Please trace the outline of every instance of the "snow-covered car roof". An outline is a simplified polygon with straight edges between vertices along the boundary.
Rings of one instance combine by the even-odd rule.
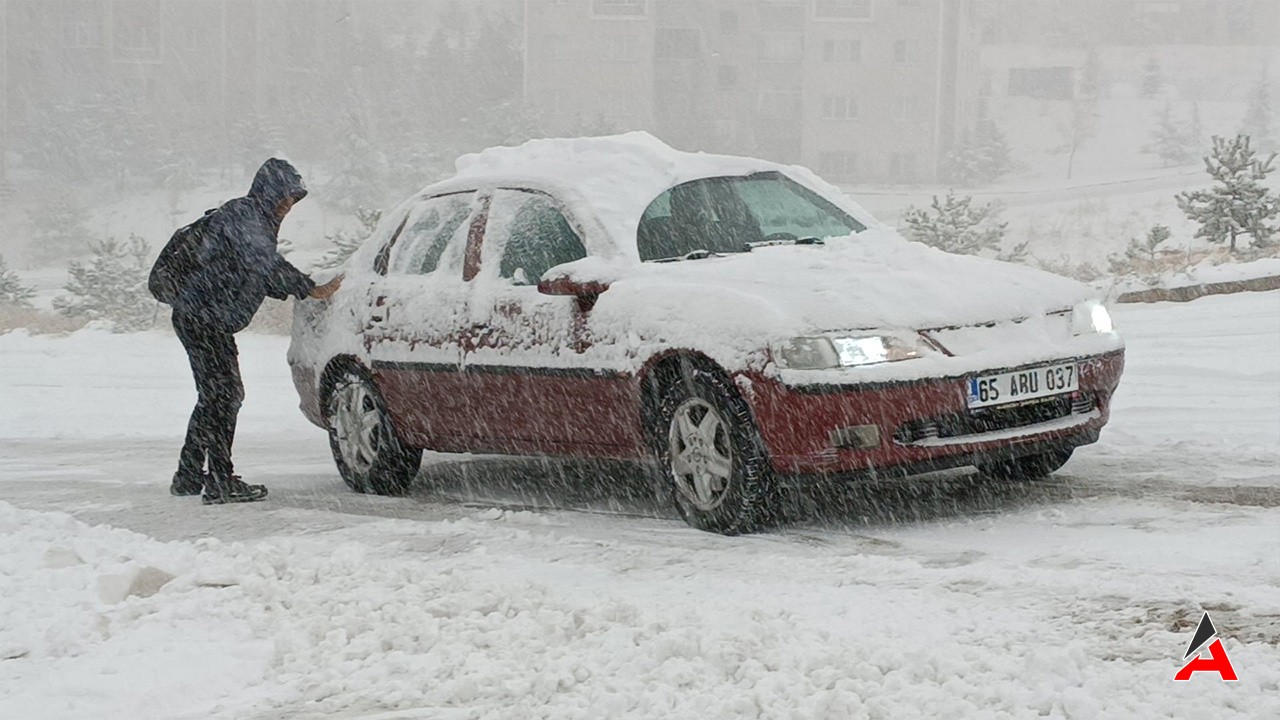
[[[494,147],[457,158],[455,176],[425,188],[417,197],[455,191],[507,185],[549,190],[579,219],[594,218],[627,255],[636,256],[635,237],[640,218],[653,200],[672,186],[696,179],[777,170],[809,187],[868,226],[879,224],[866,211],[803,167],[781,165],[760,159],[676,150],[647,132],[637,131],[613,136],[532,140],[517,146]]]

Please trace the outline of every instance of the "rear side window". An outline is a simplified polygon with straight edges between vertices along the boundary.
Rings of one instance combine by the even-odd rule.
[[[396,242],[396,248],[391,264],[391,272],[399,274],[424,275],[436,271],[447,245],[456,237],[471,213],[475,192],[439,196],[425,200],[411,212],[405,226]]]
[[[587,257],[587,252],[581,240],[555,202],[543,193],[517,190],[499,190],[495,197],[486,234],[502,247],[499,276],[519,285],[536,284],[545,272],[555,266]]]

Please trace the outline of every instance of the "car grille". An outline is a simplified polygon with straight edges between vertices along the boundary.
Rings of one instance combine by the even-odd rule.
[[[1087,393],[1043,399],[1017,405],[986,408],[905,423],[894,432],[894,441],[901,445],[908,445],[931,439],[961,437],[1017,428],[1088,413],[1095,409],[1097,399]]]

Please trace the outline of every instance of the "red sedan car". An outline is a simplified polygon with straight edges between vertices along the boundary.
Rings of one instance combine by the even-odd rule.
[[[305,415],[329,433],[337,466],[346,483],[360,492],[401,493],[415,478],[423,450],[629,459],[656,463],[681,515],[694,527],[727,534],[756,529],[778,482],[799,478],[907,474],[966,465],[998,478],[1040,477],[1064,465],[1075,447],[1097,441],[1123,368],[1123,342],[1087,286],[1033,268],[942,252],[904,240],[834,188],[803,169],[746,158],[678,152],[642,132],[613,137],[537,141],[462,157],[455,177],[427,188],[396,207],[350,261],[343,287],[331,300],[299,302],[289,357]]]

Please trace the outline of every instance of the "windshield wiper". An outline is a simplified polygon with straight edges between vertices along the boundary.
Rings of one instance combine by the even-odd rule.
[[[795,245],[825,245],[824,239],[814,236],[807,236],[793,239],[785,239],[765,240],[748,243],[746,247],[750,248],[774,246]]]
[[[696,260],[719,256],[719,254],[705,249],[696,249],[680,256],[659,259],[651,261],[656,263],[674,262],[686,260]]]

